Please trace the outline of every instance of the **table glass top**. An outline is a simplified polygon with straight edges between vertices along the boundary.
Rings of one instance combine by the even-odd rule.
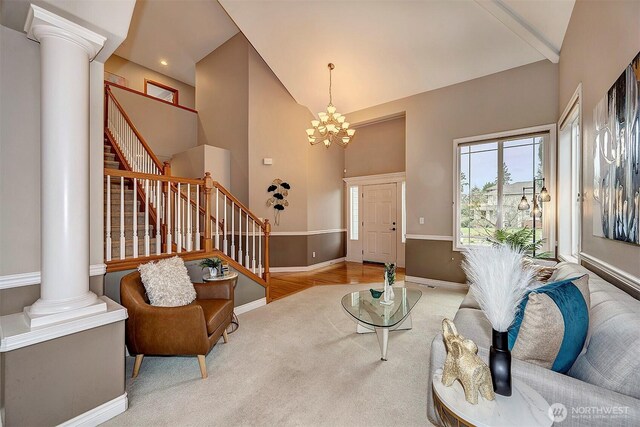
[[[369,290],[365,290],[348,294],[342,298],[342,305],[349,314],[359,321],[375,327],[392,327],[398,325],[409,313],[421,297],[422,292],[416,289],[400,287],[393,287],[395,295],[393,304],[389,305],[380,304],[382,297],[374,299]]]

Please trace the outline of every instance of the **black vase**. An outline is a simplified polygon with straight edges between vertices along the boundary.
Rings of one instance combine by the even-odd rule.
[[[508,347],[508,332],[499,332],[492,329],[492,345],[490,349],[489,366],[492,378],[493,386],[495,393],[505,396],[512,396],[511,377],[511,354]]]

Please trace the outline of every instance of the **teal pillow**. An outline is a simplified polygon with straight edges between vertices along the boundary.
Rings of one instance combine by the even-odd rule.
[[[547,284],[531,291],[521,301],[514,321],[508,332],[509,346],[513,357],[548,368],[561,373],[567,373],[584,347],[589,325],[589,310],[590,302],[588,284],[588,275]]]

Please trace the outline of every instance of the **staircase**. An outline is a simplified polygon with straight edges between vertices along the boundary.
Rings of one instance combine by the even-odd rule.
[[[109,84],[105,81],[104,177],[105,259],[108,272],[132,269],[145,262],[177,255],[186,260],[192,260],[215,256],[225,259],[232,267],[266,288],[269,302],[269,245],[270,225],[267,219],[261,220],[220,184],[212,180],[208,172],[201,178],[172,177],[170,164],[160,162],[110,90]]]

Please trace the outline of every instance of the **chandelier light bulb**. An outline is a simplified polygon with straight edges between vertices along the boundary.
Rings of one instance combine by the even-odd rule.
[[[355,133],[355,129],[349,129],[350,124],[346,121],[346,117],[337,112],[337,108],[332,104],[332,86],[331,73],[335,66],[331,63],[328,64],[329,72],[329,103],[325,112],[318,112],[318,120],[311,120],[312,128],[306,130],[309,143],[313,145],[322,141],[327,148],[335,141],[345,147],[351,140]]]

